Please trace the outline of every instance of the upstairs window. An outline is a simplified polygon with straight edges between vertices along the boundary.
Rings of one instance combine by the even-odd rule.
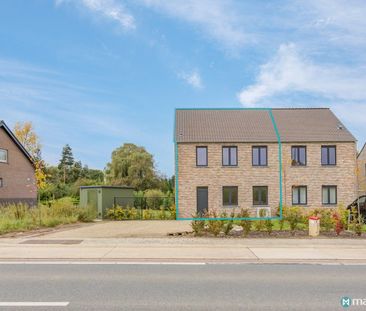
[[[322,146],[321,149],[321,164],[324,165],[336,165],[336,146]]]
[[[305,186],[293,186],[292,189],[292,205],[306,205],[307,203],[307,187]]]
[[[323,186],[322,189],[322,204],[327,205],[333,205],[337,204],[337,187],[335,186]]]
[[[224,186],[223,189],[223,205],[226,206],[238,206],[238,187],[236,186]]]
[[[196,147],[196,165],[199,166],[207,166],[208,164],[208,156],[207,147],[205,146],[198,146],[200,147]]]
[[[292,166],[305,166],[306,164],[306,147],[304,146],[292,146],[291,151],[291,158]]]
[[[0,149],[0,162],[7,163],[8,161],[8,151],[4,149]]]
[[[255,166],[267,166],[267,146],[253,146],[252,149],[252,165]]]
[[[268,187],[266,186],[253,186],[253,205],[268,205]]]
[[[0,188],[4,187],[3,186],[3,180],[4,179],[0,178]]]
[[[237,166],[237,147],[235,146],[226,146],[222,148],[222,165],[225,166]]]

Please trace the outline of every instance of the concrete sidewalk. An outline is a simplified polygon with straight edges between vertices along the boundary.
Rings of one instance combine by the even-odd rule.
[[[312,239],[232,239],[184,238],[180,237],[164,238],[138,238],[80,239],[32,238],[0,239],[0,261],[17,260],[72,260],[123,261],[157,261],[168,262],[177,261],[200,262],[277,262],[281,263],[290,262],[315,262],[346,263],[359,263],[366,264],[366,241],[349,239]]]

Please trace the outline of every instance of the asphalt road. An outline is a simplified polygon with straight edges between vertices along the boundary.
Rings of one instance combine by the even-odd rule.
[[[344,310],[340,304],[341,297],[366,298],[366,266],[265,264],[218,264],[196,265],[120,265],[38,264],[0,264],[0,303],[9,302],[70,302],[66,307],[0,307],[0,310]],[[363,310],[365,307],[351,307],[350,310]]]

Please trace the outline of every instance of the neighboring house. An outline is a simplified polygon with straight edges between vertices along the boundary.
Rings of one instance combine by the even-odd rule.
[[[26,203],[30,205],[36,204],[37,200],[37,190],[35,176],[35,169],[34,164],[30,155],[3,121],[0,121],[0,205],[4,205],[12,203]]]
[[[280,167],[279,156],[282,156],[282,202],[284,206],[299,205],[310,208],[330,207],[349,204],[355,199],[357,191],[356,164],[356,139],[344,126],[331,110],[326,108],[309,109],[298,109],[177,109],[175,119],[176,167],[176,190],[178,213],[177,218],[189,218],[206,210],[216,210],[219,214],[225,209],[228,213],[232,211],[239,212],[241,208],[249,208],[253,216],[258,216],[260,209],[266,209],[266,215],[274,216],[280,203]],[[279,154],[279,138],[281,142],[282,150]]]
[[[358,193],[359,195],[366,194],[366,142],[357,156],[357,169],[358,189]]]

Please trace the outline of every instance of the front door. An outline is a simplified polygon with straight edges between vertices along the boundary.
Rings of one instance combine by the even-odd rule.
[[[199,216],[203,216],[208,210],[208,187],[197,187],[197,213]]]

